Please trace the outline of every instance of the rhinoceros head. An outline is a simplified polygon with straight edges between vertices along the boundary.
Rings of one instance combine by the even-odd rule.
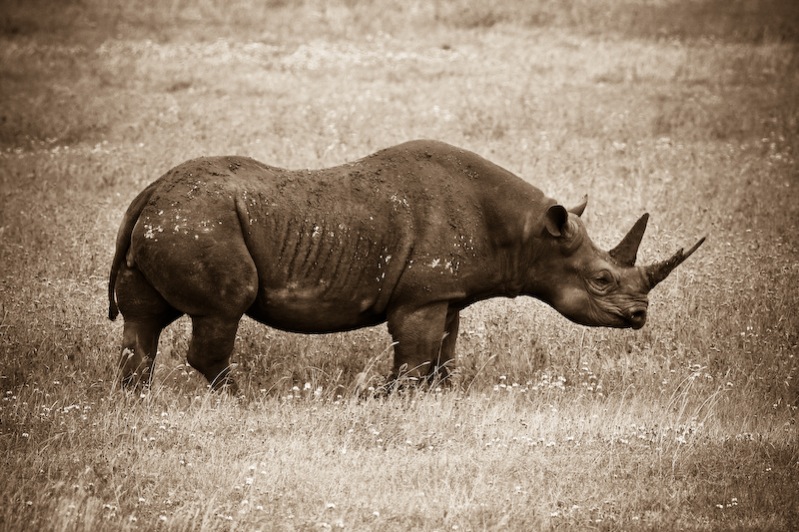
[[[649,215],[644,213],[616,247],[609,251],[604,251],[596,247],[589,237],[580,217],[586,205],[585,199],[582,204],[572,209],[566,209],[559,205],[552,205],[544,215],[542,236],[550,244],[546,246],[548,258],[543,275],[546,285],[541,288],[542,299],[549,303],[562,314],[573,321],[585,325],[641,329],[646,322],[648,303],[648,293],[694,252],[705,241],[704,237],[686,252],[680,249],[670,258],[664,261],[642,266],[635,264],[639,246],[645,230]]]

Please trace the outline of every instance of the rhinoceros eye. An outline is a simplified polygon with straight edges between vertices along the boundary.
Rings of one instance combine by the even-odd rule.
[[[611,272],[607,270],[601,270],[594,275],[590,280],[591,285],[596,291],[601,293],[609,291],[614,286],[616,282],[615,278]]]

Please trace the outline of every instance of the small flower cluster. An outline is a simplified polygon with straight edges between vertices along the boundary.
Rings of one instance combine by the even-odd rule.
[[[84,405],[75,403],[60,407],[57,402],[41,405],[34,407],[26,401],[22,400],[12,391],[8,390],[2,396],[2,402],[0,402],[0,419],[4,418],[5,408],[9,408],[7,419],[16,418],[17,424],[14,430],[23,438],[28,439],[34,433],[39,422],[45,423],[49,426],[57,426],[61,427],[78,422],[89,422],[94,403]],[[51,395],[44,392],[38,388],[34,388],[34,392],[41,394],[46,400]],[[61,385],[59,381],[53,381],[55,386]],[[0,428],[0,434],[2,434],[2,428]]]
[[[523,384],[515,382],[509,384],[507,381],[507,376],[503,375],[499,377],[499,383],[493,386],[493,392],[510,392],[523,394],[530,392],[555,391],[565,391],[567,379],[562,375],[553,376],[548,373],[543,373],[538,381],[527,381]]]
[[[512,384],[507,384],[507,376],[501,375],[499,378],[500,383],[493,385],[493,392],[499,392],[503,391],[508,392],[527,393],[529,389],[530,381],[525,385],[521,385],[517,382],[513,382]]]
[[[679,445],[686,445],[703,433],[704,423],[699,421],[693,416],[687,423],[681,423],[674,426],[661,426],[657,424],[652,425],[631,423],[628,427],[617,427],[617,434],[610,438],[609,442],[625,445],[631,445],[635,442],[651,445],[660,445],[671,440]]]
[[[550,518],[559,520],[564,522],[558,524],[579,528],[608,528],[607,522],[614,523],[609,527],[614,529],[619,527],[616,523],[618,519],[617,514],[618,510],[612,501],[606,501],[603,506],[599,506],[585,507],[579,504],[569,504],[562,502],[558,502],[556,508],[550,512]],[[631,521],[636,522],[641,519],[637,516],[632,516]]]
[[[530,391],[536,392],[539,391],[565,391],[567,382],[567,378],[563,375],[553,376],[546,372],[544,372],[538,382],[529,382]]]
[[[732,497],[729,502],[716,504],[716,508],[720,509],[731,508],[738,506],[738,500],[736,497]]]
[[[292,386],[288,393],[282,396],[281,399],[285,401],[289,401],[297,399],[318,399],[322,397],[323,391],[323,387],[321,386],[314,387],[310,382],[305,382],[302,388],[296,385]]]
[[[599,379],[588,366],[583,366],[578,376],[581,388],[586,392],[593,394],[599,397],[604,397],[604,391],[603,386]]]
[[[568,378],[561,374],[552,374],[544,371],[536,381],[529,380],[522,384],[517,382],[509,383],[506,375],[499,376],[499,382],[493,386],[493,392],[500,392],[530,393],[543,392],[563,392],[570,386],[570,382]],[[576,380],[579,384],[581,390],[596,395],[600,397],[604,396],[603,387],[597,376],[587,367],[583,367]]]
[[[541,437],[534,437],[527,435],[514,436],[509,439],[498,438],[494,438],[488,441],[483,444],[486,449],[491,448],[508,448],[514,445],[520,445],[532,447],[553,448],[562,445],[571,445],[578,447],[581,445],[579,441],[576,441],[575,437],[570,435],[559,441],[555,439],[548,439]]]
[[[767,155],[769,164],[774,164],[778,163],[791,164],[794,162],[794,158],[792,154],[788,143],[784,135],[775,133],[770,136],[772,137],[764,137],[760,139],[762,149]]]
[[[713,381],[713,376],[706,371],[706,367],[699,364],[690,364],[689,367],[690,374],[689,378],[691,382],[698,380]],[[728,383],[729,386],[732,386],[732,383]]]

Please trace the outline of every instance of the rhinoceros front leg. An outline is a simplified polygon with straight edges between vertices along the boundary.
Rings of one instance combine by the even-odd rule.
[[[449,375],[449,364],[454,355],[454,349],[458,326],[458,311],[448,309],[448,303],[437,303],[418,308],[399,308],[390,313],[388,319],[388,328],[395,342],[394,351],[395,355],[393,369],[390,380],[394,381],[409,378],[415,381],[442,379]]]
[[[449,309],[446,318],[444,336],[442,342],[441,351],[436,364],[436,378],[447,383],[455,362],[455,349],[459,327],[459,311],[454,309]]]

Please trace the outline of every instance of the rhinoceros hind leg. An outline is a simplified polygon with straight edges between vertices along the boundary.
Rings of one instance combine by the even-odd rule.
[[[124,318],[123,340],[119,365],[121,373],[121,381],[124,387],[142,388],[149,385],[152,377],[158,342],[161,332],[166,326],[179,317],[181,313],[170,306],[136,269],[123,267],[117,280],[116,289],[120,309]]]
[[[124,326],[122,350],[119,363],[121,374],[121,381],[124,387],[137,389],[149,386],[152,376],[158,340],[161,330],[159,326],[151,321],[136,321],[126,320]]]
[[[189,364],[206,377],[213,390],[225,389],[232,394],[238,394],[238,389],[235,382],[230,375],[230,356],[233,350],[235,338],[240,318],[235,318],[216,316],[192,316],[192,335],[187,356]]]

